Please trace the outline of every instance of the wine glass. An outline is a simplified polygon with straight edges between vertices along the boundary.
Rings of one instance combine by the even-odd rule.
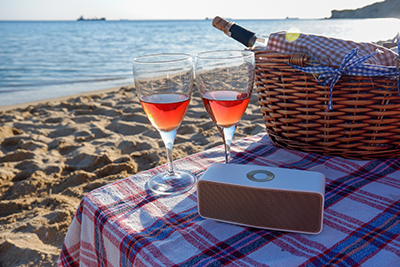
[[[226,51],[216,51],[204,52],[197,55],[195,59],[195,69],[196,83],[199,90],[206,110],[216,125],[222,136],[225,147],[225,163],[230,163],[230,152],[231,144],[235,130],[247,107],[250,100],[254,82],[255,61],[253,52],[246,50],[228,50]]]
[[[168,54],[155,54],[138,57],[133,60],[133,72],[135,87],[141,104],[147,116],[151,123],[159,132],[166,147],[168,171],[160,173],[152,177],[146,184],[146,188],[163,195],[171,195],[185,192],[191,189],[196,182],[196,178],[189,172],[178,170],[174,170],[172,159],[172,151],[177,131],[187,111],[191,97],[193,88],[193,69],[192,56],[185,54],[172,53]]]

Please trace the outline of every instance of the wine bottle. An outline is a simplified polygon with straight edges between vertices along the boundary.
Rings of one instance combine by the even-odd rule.
[[[235,23],[226,20],[226,19],[216,16],[213,20],[212,25],[216,28],[222,31],[227,35],[231,37],[244,45],[249,48],[261,47],[265,47],[267,45],[267,41],[268,37],[259,35],[240,26]]]

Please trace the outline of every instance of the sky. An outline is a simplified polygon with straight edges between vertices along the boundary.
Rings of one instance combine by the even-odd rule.
[[[382,0],[250,0],[173,0],[0,0],[0,20],[75,20],[81,16],[88,18],[99,18],[104,17],[108,20],[118,20],[123,19],[136,20],[159,19],[175,19],[179,20],[188,19],[199,19],[212,18],[218,15],[223,17],[235,19],[279,19],[288,17],[307,18],[321,18],[330,17],[332,10],[353,9],[365,6],[377,2],[382,2]]]

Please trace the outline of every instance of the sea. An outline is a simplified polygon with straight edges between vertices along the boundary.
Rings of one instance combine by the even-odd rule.
[[[133,84],[132,69],[132,60],[136,57],[149,54],[174,52],[187,53],[193,56],[203,51],[237,49],[244,49],[244,46],[213,27],[210,19],[202,20],[172,20],[136,21],[132,20],[98,21],[0,21],[0,106],[12,105],[117,87],[127,86]],[[274,32],[295,29],[301,32],[328,36],[357,41],[373,42],[392,39],[400,29],[400,19],[323,19],[239,20],[230,19],[238,24],[254,32],[267,36]]]

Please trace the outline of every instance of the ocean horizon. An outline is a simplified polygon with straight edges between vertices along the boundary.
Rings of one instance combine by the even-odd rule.
[[[173,52],[186,53],[194,56],[198,53],[211,50],[244,49],[244,46],[224,34],[211,25],[212,20],[123,20],[83,21],[70,20],[66,21],[0,21],[0,106],[13,105],[111,88],[125,86],[133,84],[131,60],[135,57],[148,54]],[[282,31],[296,28],[301,32],[328,36],[362,42],[374,42],[392,39],[400,29],[400,19],[295,19],[259,19],[231,20],[244,27],[260,34],[268,35],[273,32]]]

